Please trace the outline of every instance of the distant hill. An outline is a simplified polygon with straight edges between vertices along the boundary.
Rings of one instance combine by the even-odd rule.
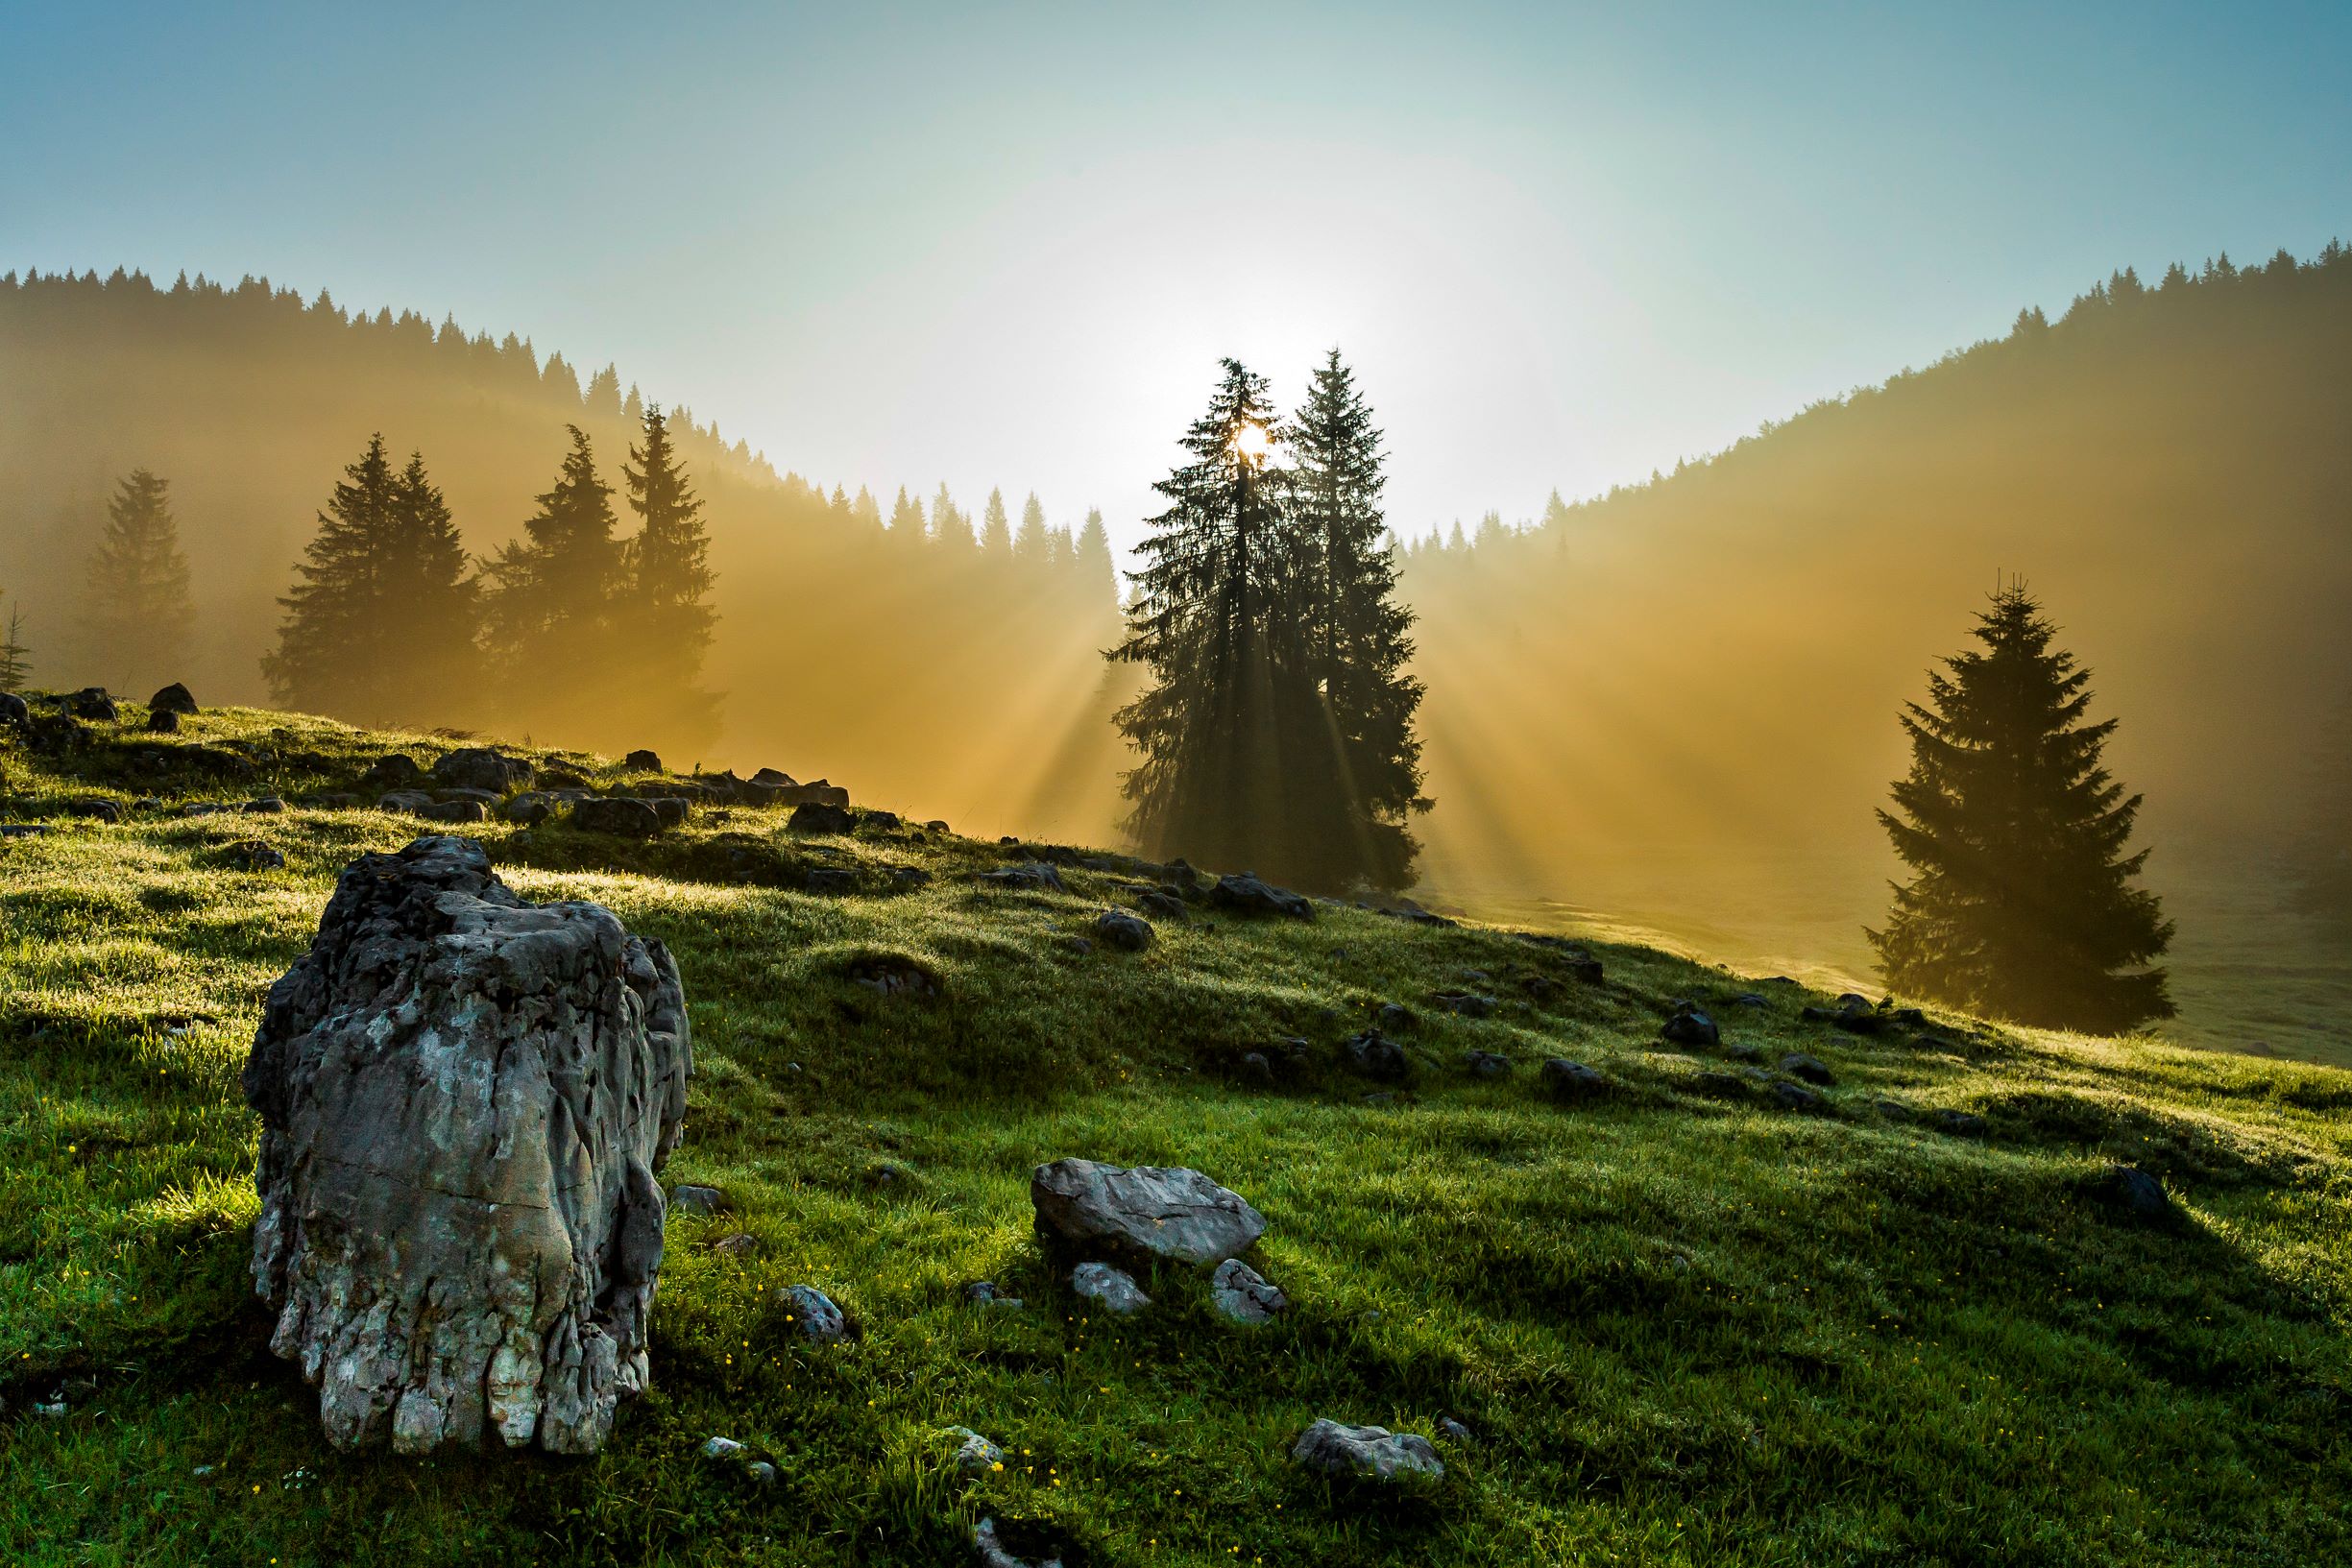
[[[1811,409],[1673,474],[1555,513],[1544,525],[1411,551],[1405,588],[1418,606],[1431,794],[1429,876],[1444,889],[1483,899],[1542,895],[1643,917],[1755,953],[1859,957],[1859,919],[1882,912],[1890,860],[1872,813],[1908,760],[1895,718],[1934,661],[1958,649],[2000,571],[2026,576],[2094,676],[2095,714],[2122,721],[2108,756],[2119,777],[2147,796],[2143,827],[2159,890],[2234,874],[2256,884],[2223,903],[2258,917],[2310,814],[2314,750],[2352,688],[2352,255],[2333,245],[2313,262],[2174,269],[2151,287],[2126,271],[2086,293],[2055,322],[2026,310],[2009,334]]]
[[[292,567],[333,483],[377,429],[397,454],[421,449],[476,554],[511,540],[556,471],[569,422],[589,431],[607,479],[617,484],[641,404],[611,367],[585,377],[560,355],[404,313],[348,313],[323,292],[311,301],[252,277],[232,287],[183,279],[167,288],[122,273],[0,278],[0,591],[19,600],[42,685],[106,684],[142,696],[164,679],[185,679],[206,702],[260,700],[259,656],[272,639]],[[1062,518],[1038,551],[982,550],[963,522],[913,532],[885,526],[889,500],[825,491],[673,408],[684,457],[708,508],[720,618],[710,681],[724,692],[722,755],[701,760],[828,775],[866,795],[921,802],[964,823],[1097,833],[1112,813],[1106,690],[1099,652],[1116,629],[1116,585],[1107,549],[1080,550]],[[202,646],[183,671],[122,670],[81,634],[83,570],[115,479],[141,464],[167,477],[192,567]],[[624,747],[664,737],[541,734],[542,741]],[[1057,724],[1097,743],[1084,766],[1057,754]],[[479,709],[452,696],[452,722]]]

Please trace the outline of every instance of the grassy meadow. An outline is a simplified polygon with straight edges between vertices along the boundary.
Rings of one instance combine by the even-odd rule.
[[[1329,905],[1310,924],[1196,912],[1140,954],[1073,948],[1102,908],[1131,904],[1132,863],[1055,851],[1067,893],[1005,893],[972,876],[1041,851],[907,829],[796,838],[780,812],[714,808],[648,844],[493,822],[470,828],[523,897],[595,899],[677,953],[698,1057],[685,1146],[663,1177],[721,1188],[730,1213],[673,1217],[653,1322],[654,1384],[599,1456],[334,1454],[296,1369],[273,1359],[246,1273],[255,1125],[236,1083],[267,987],[304,948],[341,866],[435,829],[369,808],[181,816],[184,802],[346,791],[387,751],[426,760],[452,742],[251,711],[212,712],[151,737],[134,705],[84,754],[46,760],[0,738],[0,819],[50,828],[0,846],[0,1560],[29,1564],[579,1562],[940,1564],[969,1560],[975,1523],[1077,1564],[2316,1564],[2352,1559],[2352,1071],[2176,1048],[1996,1029],[1959,1017],[1865,1037],[1799,1017],[1818,992],[1602,940],[1603,980],[1577,980],[1565,954],[1495,927],[1433,927]],[[1080,1310],[1031,1236],[1028,1171],[1061,1155],[1195,1167],[1247,1196],[1271,1221],[1251,1260],[1296,1305],[1258,1331],[1215,1316],[1202,1271],[1144,1276],[1155,1307],[1126,1321]],[[1305,1474],[1288,1445],[1318,1415],[1432,1435],[1444,1479],[1381,1488]],[[1349,1075],[1338,1046],[1387,1001],[1415,1009],[1408,1082]],[[802,1340],[777,1290],[805,1281],[842,1303],[861,1332],[837,1345]],[[2139,1220],[2100,1197],[2100,1174],[2122,1160],[2162,1179],[2177,1213]],[[1796,1050],[1834,1073],[1819,1111],[1782,1109],[1765,1080]],[[1612,1091],[1571,1105],[1542,1096],[1537,1068],[1557,1055],[1599,1068]],[[1677,1050],[1658,1031],[1683,998],[1722,1024],[1722,1048]],[[875,958],[921,969],[934,985],[883,996],[850,977]],[[1003,1470],[959,1477],[955,1425],[1005,1445]],[[717,1434],[776,1466],[773,1485],[697,1455]],[[968,1305],[960,1287],[984,1277],[1027,1302],[1019,1313]],[[244,871],[230,846],[258,838],[285,854],[284,870]],[[1482,1020],[1429,1005],[1448,988],[1498,999]],[[800,892],[817,867],[857,872],[855,892]],[[1463,1070],[1471,1049],[1512,1059],[1500,1081]],[[1981,1116],[1980,1136],[1941,1131],[1937,1109]],[[119,825],[69,813],[86,797],[118,803]],[[617,764],[539,757],[617,785]]]

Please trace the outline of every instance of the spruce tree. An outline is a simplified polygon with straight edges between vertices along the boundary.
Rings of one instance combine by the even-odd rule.
[[[622,557],[610,486],[598,474],[590,439],[578,425],[566,425],[571,444],[550,490],[537,496],[538,508],[523,523],[523,537],[503,546],[483,564],[485,641],[504,692],[528,695],[531,718],[554,734],[585,743],[622,738],[604,734],[597,718],[607,711],[608,684],[616,671],[613,618]]]
[[[643,446],[631,446],[632,467],[623,467],[629,506],[640,519],[639,532],[626,543],[624,558],[628,585],[620,603],[627,648],[637,662],[640,720],[673,743],[700,747],[717,736],[716,697],[699,684],[717,615],[707,601],[716,578],[708,564],[708,544],[700,502],[679,462],[660,405],[647,405],[643,422]]]
[[[1076,543],[1073,564],[1080,578],[1080,585],[1089,595],[1102,594],[1108,605],[1115,606],[1119,598],[1118,574],[1100,507],[1089,509]]]
[[[958,559],[967,556],[977,548],[978,543],[970,518],[955,505],[946,483],[942,482],[931,505],[931,531],[933,539]]]
[[[926,522],[921,503],[911,498],[903,485],[899,488],[887,526],[889,539],[892,543],[910,549],[923,543],[926,532]]]
[[[21,604],[10,610],[4,634],[0,634],[0,692],[15,693],[25,689],[32,674],[31,650],[23,641],[21,623]]]
[[[1049,555],[1050,543],[1044,511],[1038,498],[1032,491],[1026,498],[1018,529],[1013,537],[1011,548],[1015,558],[1032,564],[1042,563]]]
[[[1002,560],[1009,557],[1013,548],[1009,522],[1001,489],[992,488],[984,508],[981,535],[982,552],[994,559]]]
[[[1190,459],[1154,487],[1170,505],[1150,520],[1124,639],[1107,657],[1147,666],[1152,684],[1113,720],[1143,759],[1123,782],[1132,808],[1127,827],[1149,855],[1184,855],[1214,866],[1284,874],[1288,834],[1276,724],[1286,707],[1278,688],[1299,663],[1292,643],[1297,624],[1274,476],[1267,471],[1274,415],[1265,379],[1227,358],[1223,381],[1181,443]]]
[[[449,725],[468,715],[478,702],[473,654],[477,636],[478,594],[449,509],[416,455],[399,473],[389,464],[382,436],[376,433],[332,493],[287,597],[276,650],[262,660],[263,672],[279,705],[369,722]]]
[[[1418,846],[1406,826],[1410,814],[1426,810],[1415,720],[1424,687],[1405,670],[1413,653],[1413,614],[1396,601],[1396,561],[1385,528],[1382,433],[1336,349],[1312,374],[1307,398],[1288,426],[1287,512],[1299,570],[1309,591],[1308,678],[1291,688],[1316,697],[1315,711],[1298,714],[1282,732],[1302,757],[1289,771],[1320,799],[1295,812],[1301,837],[1297,856],[1304,877],[1321,885],[1341,886],[1359,881],[1391,891],[1409,885]]]
[[[87,567],[87,625],[91,645],[99,651],[111,683],[125,690],[182,678],[195,625],[187,561],[180,546],[166,481],[142,467],[121,481],[109,502],[107,523]]]
[[[2155,895],[2134,884],[2149,852],[2125,853],[2142,799],[2112,780],[2100,759],[2117,721],[2086,722],[2089,673],[2054,644],[2055,628],[2021,583],[1997,591],[1976,633],[1982,647],[1962,652],[1929,676],[1928,705],[1910,704],[1901,720],[1914,749],[1911,770],[1893,789],[1895,810],[1878,812],[1899,856],[1916,875],[1896,888],[1886,928],[1867,932],[1890,986],[1949,1004],[2042,1026],[2112,1034],[2173,1015],[2165,970],[2148,966],[2165,952],[2173,930]]]

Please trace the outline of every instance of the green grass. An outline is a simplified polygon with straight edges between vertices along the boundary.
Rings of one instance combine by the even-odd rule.
[[[334,1455],[245,1279],[255,1125],[235,1083],[267,984],[303,949],[340,866],[415,836],[416,823],[364,809],[180,819],[180,801],[348,787],[373,756],[447,744],[251,712],[203,715],[175,743],[127,732],[61,765],[0,741],[0,819],[51,821],[51,834],[0,847],[0,1559],[24,1563],[962,1562],[978,1518],[1029,1521],[1075,1545],[1072,1563],[2318,1563],[2352,1559],[2352,1186],[2345,1169],[2352,1073],[2149,1045],[2018,1033],[1939,1017],[1936,1045],[1848,1036],[1796,1017],[1812,994],[1772,985],[1768,1011],[1725,1005],[1747,979],[1636,947],[1598,946],[1609,977],[1534,1001],[1519,977],[1565,974],[1556,956],[1493,929],[1439,929],[1328,907],[1313,926],[1201,919],[1137,956],[1067,950],[1124,877],[1065,865],[1070,895],[1004,895],[969,880],[1014,852],[945,836],[793,841],[777,814],[713,810],[651,846],[489,825],[474,831],[525,897],[594,897],[675,950],[689,987],[698,1059],[687,1144],[665,1176],[721,1186],[734,1214],[674,1219],[653,1323],[655,1383],[599,1457]],[[1030,1236],[1027,1171],[1056,1155],[1196,1166],[1247,1195],[1272,1221],[1254,1259],[1297,1303],[1286,1321],[1252,1333],[1213,1316],[1203,1277],[1174,1269],[1144,1280],[1157,1307],[1123,1323],[1080,1314]],[[1663,1049],[1656,1029],[1675,997],[1709,1003],[1731,1042],[1817,1054],[1839,1075],[1825,1117],[1694,1093],[1694,1075],[1732,1064]],[[1441,1444],[1443,1482],[1385,1490],[1325,1483],[1288,1462],[1288,1443],[1316,1415],[1426,1432],[1454,1414],[1478,1441]],[[1462,984],[1505,999],[1483,1022],[1421,1012],[1415,1080],[1384,1103],[1339,1069],[1335,1046],[1377,1006]],[[2183,1213],[2171,1226],[2126,1223],[2089,1195],[2089,1179],[2119,1158],[2163,1175]],[[863,1338],[830,1347],[796,1340],[776,1288],[819,1285],[856,1315]],[[874,953],[915,959],[944,981],[936,1000],[876,996],[843,973]],[[1570,1108],[1537,1094],[1536,1065],[1557,1054],[1601,1067],[1617,1092]],[[141,763],[158,746],[253,747],[250,781]],[[1288,1035],[1313,1042],[1310,1065],[1274,1088],[1237,1075],[1238,1055]],[[1959,1140],[1875,1110],[1879,1098],[1982,1113],[1991,1136]],[[1008,1448],[1004,1473],[959,1480],[945,1427],[972,1426]],[[695,1455],[711,1434],[741,1439],[781,1472],[765,1490]],[[163,798],[111,827],[54,814],[67,797]],[[861,894],[802,895],[797,867],[858,865]],[[732,882],[719,833],[770,858],[774,887]],[[285,872],[230,870],[222,850],[255,836],[286,852]],[[1019,1315],[966,1306],[959,1286],[984,1276],[1028,1298]],[[1470,1047],[1512,1056],[1511,1080],[1476,1083],[1454,1066]],[[704,1244],[740,1229],[760,1246],[740,1263]],[[921,890],[886,891],[894,865],[934,873]]]

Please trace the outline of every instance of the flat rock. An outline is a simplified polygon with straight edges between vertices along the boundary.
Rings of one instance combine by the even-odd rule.
[[[534,767],[523,760],[506,757],[493,748],[469,748],[454,750],[437,759],[430,769],[431,778],[440,787],[480,790],[498,797],[530,782]]]
[[[977,874],[975,880],[985,885],[1005,890],[1041,892],[1066,892],[1066,886],[1055,865],[1041,861],[1032,861]]]
[[[1093,939],[1106,948],[1128,953],[1139,953],[1151,948],[1154,939],[1154,931],[1150,923],[1135,914],[1109,908],[1099,914],[1092,926]]]
[[[492,1430],[508,1445],[593,1453],[609,1435],[618,1399],[648,1384],[646,1322],[662,1255],[664,1201],[654,1177],[681,1139],[691,1048],[682,984],[667,952],[592,903],[527,905],[498,881],[478,843],[425,836],[396,855],[366,855],[344,870],[308,952],[272,987],[242,1081],[261,1122],[252,1267],[257,1292],[277,1315],[270,1347],[320,1389],[319,1415],[328,1441],[347,1450],[388,1437],[403,1453],[479,1444]]]
[[[1249,1326],[1262,1325],[1288,1309],[1291,1303],[1280,1289],[1235,1257],[1221,1264],[1211,1279],[1211,1301],[1216,1310],[1227,1318]]]
[[[574,830],[636,838],[651,838],[660,832],[663,825],[659,813],[646,801],[631,798],[589,798],[572,805],[570,821]]]
[[[1064,1158],[1036,1168],[1031,1176],[1031,1193],[1038,1233],[1078,1248],[1106,1243],[1118,1249],[1197,1265],[1221,1262],[1247,1250],[1265,1231],[1266,1218],[1243,1198],[1196,1170],[1180,1168],[1121,1168],[1089,1160]]]
[[[1708,1014],[1692,1006],[1685,1005],[1680,1008],[1661,1025],[1661,1036],[1673,1044],[1697,1047],[1712,1047],[1720,1044],[1720,1029]]]
[[[1832,1086],[1836,1080],[1831,1069],[1815,1057],[1801,1053],[1793,1053],[1783,1057],[1780,1064],[1781,1071],[1806,1083],[1824,1087]]]
[[[1222,876],[1209,893],[1210,902],[1218,907],[1245,915],[1269,915],[1306,921],[1316,919],[1314,902],[1298,894],[1270,884],[1250,874]]]
[[[1128,1315],[1151,1306],[1151,1298],[1143,1292],[1131,1276],[1119,1269],[1096,1261],[1079,1264],[1073,1271],[1070,1282],[1073,1291],[1081,1297],[1095,1302],[1115,1315]]]
[[[1540,1073],[1540,1085],[1545,1093],[1557,1099],[1571,1100],[1591,1098],[1605,1092],[1609,1086],[1609,1080],[1603,1073],[1586,1064],[1555,1057],[1543,1063]]]
[[[1414,1434],[1393,1434],[1384,1427],[1345,1425],[1325,1418],[1315,1421],[1299,1437],[1291,1451],[1295,1460],[1311,1469],[1329,1474],[1352,1475],[1386,1481],[1410,1473],[1441,1478],[1445,1470],[1428,1437]]]

